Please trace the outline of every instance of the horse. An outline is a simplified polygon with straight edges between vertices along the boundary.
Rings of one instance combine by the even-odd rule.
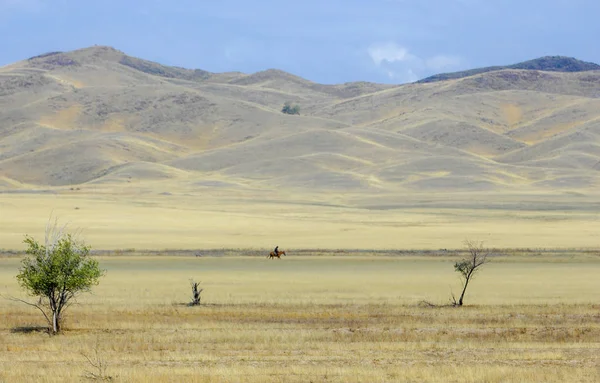
[[[286,255],[286,252],[284,250],[280,250],[277,255],[274,251],[270,252],[270,253],[267,258],[271,259],[277,257],[279,260],[281,255],[281,254]]]

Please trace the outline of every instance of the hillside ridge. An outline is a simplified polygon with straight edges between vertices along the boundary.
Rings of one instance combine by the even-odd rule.
[[[357,82],[332,85],[319,84],[275,68],[248,74],[236,72],[220,73],[170,66],[128,55],[112,47],[96,46],[67,52],[49,52],[3,67],[0,81],[0,190],[17,190],[34,187],[56,188],[147,185],[148,190],[160,189],[193,191],[199,185],[215,190],[296,190],[302,193],[360,192],[370,194],[409,192],[484,192],[558,190],[596,190],[600,183],[600,72],[577,61],[555,58],[530,60],[524,64],[450,80],[398,85]],[[281,113],[285,102],[300,106],[300,116]]]
[[[494,66],[479,68],[474,68],[469,70],[447,73],[438,74],[416,81],[419,83],[425,83],[464,78],[479,74],[495,71],[510,69],[531,70],[554,72],[579,72],[600,70],[600,65],[595,63],[582,61],[572,57],[562,56],[546,56],[510,65],[500,66]]]

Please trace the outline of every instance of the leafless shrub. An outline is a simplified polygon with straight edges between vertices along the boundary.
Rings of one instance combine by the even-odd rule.
[[[190,280],[191,288],[192,286],[193,299],[191,303],[190,302],[190,306],[194,306],[202,304],[201,303],[201,293],[204,289],[199,289],[199,282],[195,282],[194,280]]]
[[[88,356],[87,354],[82,352],[81,355],[86,359],[88,363],[91,367],[91,370],[86,370],[83,377],[89,380],[100,381],[111,381],[115,378],[107,374],[108,363],[107,362],[100,352],[99,348],[99,339],[97,338],[95,346],[93,350],[93,354]]]
[[[489,250],[483,248],[483,242],[478,242],[466,239],[464,243],[467,247],[468,253],[467,257],[462,260],[455,263],[454,267],[456,271],[460,273],[462,284],[462,292],[457,302],[456,298],[452,292],[452,304],[455,306],[462,306],[463,304],[465,294],[470,281],[472,280],[476,273],[482,266],[488,262]]]

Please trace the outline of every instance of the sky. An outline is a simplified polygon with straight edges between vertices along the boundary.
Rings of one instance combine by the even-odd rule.
[[[328,84],[361,81],[399,84],[413,81],[435,74],[485,66],[510,64],[547,55],[571,56],[586,61],[600,63],[600,21],[600,0],[304,0],[300,1],[238,0],[0,0],[0,66],[50,51],[67,51],[97,45],[112,46],[130,55],[166,64],[215,72],[237,71],[251,73],[272,68],[280,69],[316,82]]]

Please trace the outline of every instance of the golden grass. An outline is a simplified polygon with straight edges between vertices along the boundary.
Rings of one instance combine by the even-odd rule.
[[[501,109],[504,114],[505,119],[510,130],[514,129],[523,119],[523,112],[519,106],[514,104],[501,104]]]
[[[345,256],[284,257],[280,260],[252,257],[195,258],[191,257],[99,257],[108,274],[92,295],[85,295],[69,313],[64,334],[55,338],[31,329],[44,323],[36,310],[5,300],[0,307],[0,381],[77,382],[90,367],[80,353],[91,354],[98,341],[100,354],[109,363],[107,373],[122,382],[392,382],[592,382],[600,380],[600,329],[598,297],[600,286],[600,259],[585,254],[566,259],[551,257],[499,257],[483,269],[466,296],[466,307],[459,309],[448,307],[429,308],[418,304],[423,299],[446,304],[450,290],[460,288],[452,267],[453,257],[387,257],[361,255]],[[21,296],[14,278],[19,264],[18,258],[0,258],[0,293]],[[190,298],[189,277],[202,281],[204,306],[185,307]]]
[[[555,124],[545,129],[531,132],[527,131],[519,134],[514,135],[514,138],[520,141],[529,145],[534,145],[545,141],[555,136],[571,131],[573,131],[577,128],[587,123],[599,120],[600,118],[594,118],[589,121],[573,121],[566,123],[559,124]]]
[[[83,109],[82,105],[76,104],[64,109],[57,111],[50,116],[46,116],[40,119],[39,124],[46,127],[56,129],[76,129],[78,126],[78,120],[81,114]]]
[[[78,89],[84,88],[86,86],[84,82],[68,77],[64,75],[60,75],[60,76],[47,73],[45,73],[45,76],[52,78],[60,83],[66,84]]]
[[[565,196],[563,200],[549,201],[544,211],[517,211],[480,208],[429,208],[365,209],[352,207],[353,198],[374,205],[386,205],[387,196],[354,195],[329,193],[326,197],[291,192],[262,190],[254,195],[227,188],[217,191],[193,187],[174,190],[169,188],[170,183],[148,183],[141,185],[132,184],[123,188],[118,196],[113,194],[115,185],[81,185],[82,190],[68,191],[56,195],[42,194],[0,194],[0,246],[5,249],[23,249],[23,235],[28,234],[40,237],[51,213],[65,223],[70,222],[72,228],[81,228],[87,243],[95,249],[189,249],[212,248],[273,248],[276,244],[291,250],[299,248],[334,249],[421,249],[462,248],[465,237],[485,241],[486,245],[501,248],[598,248],[600,227],[596,211],[576,208],[565,211],[553,210],[556,205],[577,206],[581,201],[591,206],[594,198]],[[458,195],[460,194],[422,197],[433,203],[475,204],[485,198],[496,204],[515,204],[512,199],[502,200],[500,196]],[[536,196],[521,196],[516,199],[521,204],[544,198]],[[403,204],[420,203],[414,196],[408,196]],[[400,200],[393,195],[388,202],[392,206]],[[156,195],[161,191],[174,193],[166,196]]]

